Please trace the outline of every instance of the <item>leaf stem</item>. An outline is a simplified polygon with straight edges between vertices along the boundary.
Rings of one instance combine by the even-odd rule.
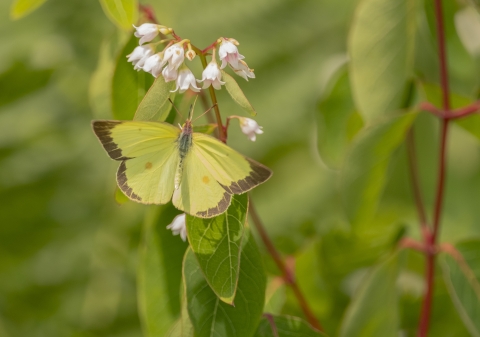
[[[446,169],[446,159],[448,128],[450,119],[446,118],[441,118],[441,130],[439,156],[437,185],[434,210],[433,219],[433,229],[426,232],[424,236],[425,244],[427,248],[426,257],[426,266],[425,281],[427,290],[424,297],[420,319],[418,334],[419,337],[427,337],[430,323],[434,284],[435,264],[435,258],[434,249],[429,249],[435,247],[438,236],[443,205],[445,181]],[[437,29],[438,53],[440,68],[440,74],[442,93],[442,106],[443,110],[446,115],[451,114],[449,83],[447,64],[447,58],[445,42],[445,31],[443,17],[443,10],[441,0],[435,0],[435,13]]]
[[[286,265],[280,254],[276,249],[266,231],[250,197],[249,208],[249,212],[256,228],[264,244],[280,271],[282,272],[285,283],[291,287],[300,305],[300,306],[308,321],[312,326],[322,332],[323,328],[311,309],[297,284],[293,273]]]

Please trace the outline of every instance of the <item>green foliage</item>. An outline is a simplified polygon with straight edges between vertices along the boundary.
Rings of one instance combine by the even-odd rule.
[[[112,104],[113,118],[121,120],[133,120],[137,106],[140,111],[139,103],[147,104],[145,113],[140,114],[151,118],[164,117],[162,107],[151,107],[153,96],[144,103],[142,101],[148,89],[152,86],[154,79],[151,75],[142,71],[137,72],[133,68],[131,64],[126,62],[126,56],[130,54],[138,44],[138,39],[132,34],[131,36],[118,55],[112,79]],[[160,82],[157,84],[159,93],[163,93],[168,88]],[[164,99],[160,98],[161,102]],[[167,101],[168,95],[165,99]]]
[[[231,304],[234,302],[239,274],[242,245],[245,229],[246,216],[248,207],[248,197],[246,193],[242,195],[234,195],[227,211],[219,216],[209,219],[199,218],[187,215],[186,221],[188,236],[191,248],[195,254],[207,282],[217,296],[226,303]]]
[[[132,25],[137,23],[138,11],[138,5],[139,5],[137,0],[100,0],[100,4],[101,4],[104,11],[109,18],[114,23],[120,28],[129,31],[132,29]]]
[[[396,285],[401,257],[397,255],[391,257],[386,261],[375,268],[371,274],[364,280],[346,312],[341,329],[340,337],[361,337],[378,336],[393,337],[398,336],[399,323],[398,314],[398,296]]]
[[[461,242],[455,245],[459,255],[458,257],[443,253],[441,263],[444,279],[449,291],[450,295],[459,315],[472,336],[480,336],[480,322],[479,318],[480,308],[480,239],[471,239],[470,240]]]
[[[263,317],[255,334],[254,337],[316,337],[325,336],[325,335],[317,331],[304,321],[300,319],[295,317],[285,316],[271,316],[270,319]],[[272,327],[272,323],[270,320],[272,320],[274,327]]]
[[[351,94],[350,83],[348,73],[345,69],[341,69],[331,85],[330,91],[320,100],[316,118],[317,122],[318,134],[317,144],[320,155],[325,163],[332,168],[339,168],[342,164],[347,150],[353,138],[363,126],[363,122],[361,117],[355,110],[355,106]]]
[[[0,106],[6,105],[34,92],[46,86],[53,73],[53,69],[33,69],[22,63],[19,62],[14,64],[6,71],[0,74],[0,85],[2,88],[0,95]],[[21,83],[15,80],[20,77],[29,79],[26,83]]]
[[[414,50],[416,20],[420,2],[413,0],[365,0],[359,4],[351,30],[349,42],[349,52],[351,59],[350,65],[353,96],[361,114],[368,123],[383,115],[391,113],[402,107],[406,93],[407,83],[412,75]]]
[[[135,120],[160,121],[164,122],[170,113],[172,107],[168,99],[170,98],[173,103],[176,94],[170,92],[176,87],[174,82],[165,83],[164,77],[159,77],[154,82],[139,105],[134,117]]]
[[[345,208],[350,221],[354,225],[368,223],[373,217],[388,177],[388,167],[394,151],[398,148],[405,138],[410,127],[417,115],[416,113],[405,113],[395,117],[390,117],[363,131],[357,137],[347,158],[341,173],[342,189]]]
[[[222,78],[225,83],[226,90],[227,90],[231,97],[241,108],[252,116],[256,116],[257,113],[234,78],[224,71],[222,71]]]
[[[158,336],[166,331],[169,327],[180,315],[180,292],[182,256],[188,246],[178,238],[172,238],[172,234],[166,227],[179,212],[170,204],[162,206],[151,206],[145,220],[143,238],[141,246],[138,273],[138,287],[139,309],[140,315],[146,336]]]
[[[46,0],[15,0],[11,7],[10,12],[10,17],[13,19],[19,19],[25,16],[33,11],[42,5]]]
[[[232,306],[221,301],[210,288],[204,276],[193,251],[189,249],[185,255],[183,272],[188,306],[189,315],[195,330],[195,336],[202,337],[206,336],[211,337],[215,336],[236,337],[249,337],[253,336],[262,312],[265,295],[266,279],[260,254],[252,235],[247,232],[243,241],[240,262],[240,272],[236,297]]]

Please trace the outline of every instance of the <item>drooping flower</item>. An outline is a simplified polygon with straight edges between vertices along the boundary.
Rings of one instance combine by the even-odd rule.
[[[201,89],[196,86],[196,81],[194,76],[190,69],[184,64],[183,64],[179,71],[178,76],[176,79],[176,89],[170,92],[175,92],[179,89],[179,93],[182,93],[189,89],[193,90],[191,91],[199,92],[200,90]]]
[[[255,74],[253,73],[253,69],[250,69],[246,63],[245,61],[241,60],[238,63],[238,67],[236,68],[232,66],[231,67],[237,75],[241,76],[242,77],[246,80],[248,81],[248,78],[255,78]]]
[[[164,62],[168,62],[168,66],[172,68],[178,69],[179,67],[183,62],[185,57],[184,54],[183,41],[178,43],[177,43],[165,49],[164,54]]]
[[[223,38],[219,48],[219,57],[222,62],[220,69],[224,69],[226,67],[227,63],[231,65],[234,69],[238,68],[238,64],[239,60],[245,59],[243,55],[239,54],[237,46],[238,42],[234,39],[227,39]]]
[[[184,212],[183,214],[177,215],[173,220],[171,224],[170,224],[165,228],[172,230],[173,235],[178,235],[180,234],[181,239],[185,242],[187,238],[186,219],[186,215]]]
[[[226,84],[224,83],[226,82],[221,81],[222,75],[217,63],[214,59],[207,65],[202,74],[202,79],[200,80],[196,80],[199,82],[203,82],[203,89],[204,89],[208,88],[211,84],[215,89],[220,90],[222,85]]]
[[[262,127],[258,125],[258,124],[255,120],[248,118],[242,117],[238,117],[240,124],[241,129],[244,134],[252,141],[256,141],[256,134],[263,134],[263,132]]]
[[[177,69],[173,68],[171,68],[168,66],[163,69],[162,74],[165,80],[165,82],[168,82],[173,81],[177,79],[178,75]]]
[[[135,34],[134,32],[135,37],[140,38],[139,44],[142,45],[143,43],[152,41],[159,33],[159,26],[155,24],[149,23],[145,23],[137,27],[134,24],[133,26],[136,30]]]
[[[162,68],[165,64],[166,62],[163,55],[163,52],[161,52],[153,55],[149,57],[144,61],[143,70],[150,73],[156,78],[162,72]]]
[[[145,62],[154,52],[154,48],[151,43],[146,45],[136,47],[131,54],[127,55],[128,59],[127,61],[132,63],[134,65],[134,69],[138,71],[144,66]]]

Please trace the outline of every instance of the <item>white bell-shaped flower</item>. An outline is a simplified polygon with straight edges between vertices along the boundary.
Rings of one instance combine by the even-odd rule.
[[[263,134],[263,132],[262,127],[258,125],[258,124],[255,120],[248,118],[242,117],[238,117],[240,124],[241,129],[244,134],[252,141],[256,141],[256,134]]]
[[[166,63],[164,59],[162,51],[153,55],[147,58],[145,61],[142,69],[146,72],[148,72],[152,74],[155,78],[162,72],[162,68],[165,64]]]
[[[237,46],[238,42],[233,39],[226,39],[222,38],[222,41],[219,48],[219,57],[222,62],[220,69],[226,68],[227,63],[231,65],[234,68],[238,68],[238,64],[239,60],[245,59],[243,55],[239,54]]]
[[[189,68],[185,65],[183,64],[178,73],[178,76],[176,80],[176,89],[170,92],[175,92],[179,89],[179,93],[182,93],[189,89],[193,90],[191,91],[199,92],[200,90],[201,89],[196,86],[196,80],[193,74]]]
[[[218,66],[218,65],[215,60],[212,60],[203,71],[201,80],[196,80],[199,82],[203,82],[203,89],[204,89],[208,88],[211,84],[215,89],[220,90],[222,85],[226,84],[224,83],[226,82],[221,81],[222,75],[221,71]]]
[[[165,82],[168,82],[176,80],[178,76],[178,72],[177,69],[176,69],[168,66],[163,69],[162,74],[165,80]]]
[[[238,67],[234,68],[236,67],[231,66],[235,73],[243,78],[248,81],[248,78],[255,78],[255,75],[252,68],[251,70],[246,63],[242,60],[241,59],[238,63]]]
[[[172,223],[167,226],[166,228],[172,230],[173,235],[180,235],[181,239],[185,242],[187,238],[186,219],[186,214],[184,213],[179,215],[178,215],[173,219]]]
[[[136,30],[135,34],[134,32],[135,37],[140,38],[139,44],[141,45],[144,43],[152,41],[159,33],[159,29],[158,25],[150,23],[145,23],[137,27],[133,25]]]
[[[154,51],[154,47],[150,44],[146,44],[148,45],[139,46],[135,48],[131,54],[127,55],[128,59],[127,61],[130,62],[134,65],[134,69],[138,71],[144,66],[145,62],[149,57],[153,55]]]
[[[169,66],[172,68],[178,69],[179,67],[183,62],[185,57],[184,54],[185,54],[183,46],[183,42],[178,43],[174,44],[173,45],[165,49],[164,54],[164,58],[165,62],[168,62]]]

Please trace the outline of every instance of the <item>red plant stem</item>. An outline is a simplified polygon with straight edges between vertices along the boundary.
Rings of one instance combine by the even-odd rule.
[[[444,111],[436,107],[432,104],[428,102],[420,103],[420,109],[430,112],[435,115],[442,119],[446,119],[450,120],[463,118],[475,113],[479,112],[480,108],[480,100],[465,107],[451,111]]]
[[[425,209],[421,192],[420,188],[419,177],[417,166],[417,158],[415,148],[415,144],[414,131],[413,127],[408,131],[407,140],[407,146],[408,160],[411,178],[414,197],[421,228],[423,233],[427,225],[427,221]]]
[[[423,302],[418,333],[418,337],[427,337],[430,323],[434,284],[435,264],[435,255],[434,251],[440,227],[440,222],[443,205],[446,167],[446,147],[449,123],[449,119],[443,118],[441,124],[441,133],[438,177],[433,219],[433,231],[427,231],[424,237],[425,243],[427,248],[425,281],[427,290]],[[440,67],[440,74],[442,93],[442,107],[446,115],[451,114],[450,103],[449,83],[447,65],[447,57],[445,43],[445,32],[443,19],[442,0],[435,0],[435,12],[437,27],[437,31],[438,51]]]
[[[275,248],[266,231],[250,198],[249,207],[249,212],[256,228],[264,244],[280,271],[282,272],[285,283],[290,286],[294,293],[307,320],[312,326],[322,332],[323,328],[311,309],[297,284],[292,271],[287,267],[280,254]]]

